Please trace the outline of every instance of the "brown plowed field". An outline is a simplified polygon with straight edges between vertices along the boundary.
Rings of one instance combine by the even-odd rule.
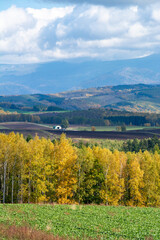
[[[0,123],[0,132],[6,133],[7,134],[14,131],[15,133],[19,133],[25,135],[23,136],[28,136],[29,134],[33,136],[33,138],[36,134],[40,137],[52,138],[54,135],[46,130],[50,130],[52,128],[49,128],[49,127],[37,124],[24,122],[10,122],[8,123]]]
[[[77,138],[88,138],[105,139],[114,139],[121,140],[132,139],[136,138],[140,139],[154,137],[152,136],[157,135],[160,139],[160,129],[156,130],[149,130],[151,131],[140,130],[123,132],[109,131],[99,131],[95,132],[87,131],[64,131],[64,133],[68,136],[66,137]],[[61,131],[54,131],[57,135],[59,135],[63,132]],[[54,130],[49,130],[49,132],[54,132],[52,131]]]
[[[37,124],[33,123],[25,122],[7,122],[5,123],[0,123],[0,126],[7,127],[5,128],[16,130],[20,129],[21,130],[25,129],[26,130],[43,130],[50,129],[50,128],[44,125]]]
[[[13,123],[1,123],[0,126],[0,132],[8,133],[13,131],[16,133],[18,132],[26,136],[30,134],[34,137],[37,133],[39,137],[47,137],[52,138],[55,136],[61,135],[63,131],[67,136],[67,137],[76,138],[81,138],[110,139],[115,139],[122,140],[138,138],[140,139],[152,137],[156,134],[160,139],[160,129],[142,130],[135,130],[124,132],[108,131],[99,131],[95,132],[89,131],[64,131],[52,130],[52,128],[44,125],[34,124],[35,123],[20,122],[17,122]]]

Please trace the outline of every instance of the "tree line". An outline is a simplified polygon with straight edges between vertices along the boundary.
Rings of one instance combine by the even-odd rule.
[[[96,146],[98,146],[102,148],[106,148],[112,151],[112,152],[116,150],[122,151],[126,153],[127,152],[135,152],[137,153],[141,151],[143,152],[145,151],[149,151],[154,153],[156,150],[159,154],[160,152],[160,140],[156,135],[151,138],[137,139],[138,138],[133,139],[129,139],[125,141],[123,140],[108,140],[110,139],[103,140],[99,142],[95,141],[84,141],[80,140],[80,141],[74,143],[75,146],[79,148],[88,147],[92,148]]]
[[[52,106],[48,106],[40,104],[41,105],[26,106],[22,104],[16,104],[9,102],[0,102],[0,108],[3,109],[7,109],[8,111],[10,110],[14,110],[15,112],[20,110],[21,111],[23,112],[28,111],[28,112],[31,111],[39,112],[48,111],[61,111],[65,109],[59,108],[61,107],[50,105]],[[20,101],[21,103],[21,100]]]
[[[93,148],[87,147],[78,148],[74,146],[72,141],[62,134],[59,140],[52,141],[48,139],[36,137],[27,142],[23,135],[12,133],[8,135],[4,134],[0,134],[0,203],[51,203],[56,202],[62,204],[70,204],[74,203],[81,204],[89,204],[93,203],[97,204],[114,205],[145,206],[160,206],[160,154],[156,151],[153,153],[147,151],[135,153],[127,152],[127,153],[116,150],[112,152],[108,149],[95,146]]]
[[[144,113],[136,113],[132,112],[120,111],[104,109],[99,108],[99,109],[80,110],[64,112],[47,113],[43,113],[38,115],[40,117],[40,121],[44,123],[53,123],[53,122],[58,124],[63,120],[61,119],[66,119],[68,120],[70,124],[82,125],[101,126],[117,126],[117,125],[121,126],[125,125],[146,126],[146,127],[151,126],[160,126],[160,114]]]
[[[0,114],[0,122],[28,122],[39,123],[41,122],[40,117],[36,115],[26,114],[19,114],[15,113],[17,114]]]
[[[11,121],[9,122],[23,121],[34,122],[38,123],[59,124],[61,123],[63,119],[65,119],[71,124],[81,125],[100,126],[123,126],[127,125],[144,126],[148,127],[149,126],[160,126],[160,114],[138,113],[136,113],[121,111],[102,109],[96,109],[82,110],[63,112],[57,112],[49,113],[50,110],[51,111],[56,111],[56,108],[49,106],[47,110],[49,112],[45,113],[41,112],[40,114],[27,114],[19,113],[1,114],[0,112],[0,122],[6,122]],[[34,105],[33,110],[34,111],[40,111],[39,107],[35,106]]]
[[[136,152],[136,153],[140,151],[144,152],[144,151],[148,150],[146,151],[151,151],[153,152],[158,151],[156,152],[160,153],[160,140],[157,136],[153,136],[152,138],[145,139],[141,139],[141,140],[136,138],[133,140],[128,140],[124,142],[122,146],[122,150],[126,152],[130,151],[131,152]]]

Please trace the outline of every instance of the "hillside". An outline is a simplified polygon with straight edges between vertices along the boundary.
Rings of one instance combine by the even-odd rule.
[[[159,96],[160,89],[160,85],[149,85],[140,84],[136,85],[123,85],[108,87],[110,86],[103,87],[86,89],[82,90],[73,91],[57,94],[55,95],[65,99],[62,104],[64,108],[66,107],[71,109],[73,108],[82,109],[102,107],[108,108],[112,108],[118,110],[123,110],[137,112],[160,112],[160,94]]]
[[[46,111],[49,106],[51,110],[63,110],[61,109],[70,110],[80,110],[92,108],[110,108],[118,110],[122,110],[136,112],[147,112],[160,113],[160,85],[149,85],[139,84],[137,85],[129,85],[109,86],[71,91],[54,94],[47,94],[49,95],[41,94],[26,95],[10,96],[0,96],[0,107],[6,110],[15,110],[19,109],[24,110],[32,110],[36,107],[40,107],[38,108]]]

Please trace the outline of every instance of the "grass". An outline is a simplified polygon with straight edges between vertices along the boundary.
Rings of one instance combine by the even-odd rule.
[[[66,129],[68,130],[83,131],[91,131],[91,126],[72,126],[68,128]],[[95,126],[97,132],[98,131],[116,131],[116,127],[114,126]]]
[[[136,126],[126,126],[126,130],[128,131],[135,130],[141,130],[146,129],[144,130],[158,129],[158,127],[152,127]],[[91,131],[91,126],[72,126],[67,129],[68,130],[83,131]],[[117,131],[116,128],[116,126],[95,126],[97,132],[98,131]]]
[[[7,112],[7,111],[11,113],[17,112],[19,114],[31,114],[32,115],[37,114],[35,115],[40,114],[44,114],[49,113],[47,114],[54,113],[60,113],[71,112],[68,110],[62,110],[56,111],[58,110],[52,111],[31,111],[27,110],[29,111],[25,110],[17,109],[3,108],[3,110]]]
[[[27,114],[31,114],[32,115],[37,114],[35,115],[41,114],[45,114],[49,113],[47,114],[54,113],[61,113],[70,112],[66,110],[67,111],[63,110],[57,111],[58,110],[54,111],[38,111],[40,112],[36,111],[21,111],[18,113]]]
[[[7,227],[15,226],[15,229],[22,227],[24,228],[35,229],[34,231],[40,231],[44,233],[49,233],[55,235],[53,236],[65,237],[69,239],[75,238],[84,239],[121,239],[125,240],[129,239],[160,240],[160,208],[146,208],[126,207],[98,206],[90,205],[86,206],[68,205],[29,205],[25,204],[17,205],[19,204],[11,205],[7,204],[5,205],[0,205],[0,226]],[[16,239],[21,239],[17,237]]]

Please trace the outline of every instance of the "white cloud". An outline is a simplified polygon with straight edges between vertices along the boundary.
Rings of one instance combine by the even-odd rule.
[[[76,3],[79,4],[93,4],[97,5],[112,6],[123,6],[127,5],[125,6],[132,5],[140,5],[144,6],[148,4],[158,3],[160,1],[158,0],[76,0]],[[71,3],[75,3],[75,0],[43,0],[43,2],[51,2],[66,3],[64,4]]]
[[[138,23],[135,23],[131,26],[130,27],[128,32],[130,37],[132,38],[136,38],[145,37],[143,36],[147,35],[148,32],[147,27],[142,26],[141,24],[137,22]]]
[[[73,10],[74,7],[67,7],[63,8],[56,8],[48,9],[44,8],[40,9],[35,9],[29,8],[28,7],[27,12],[32,15],[35,20],[36,18],[37,23],[39,27],[40,28],[41,28],[48,25],[51,22],[53,22],[57,20],[58,19],[64,18],[67,14],[71,14]]]
[[[160,5],[156,4],[141,8],[140,6],[128,6],[124,8],[116,7],[108,7],[92,5],[82,5],[48,9],[36,9],[30,8],[24,9],[13,6],[7,10],[0,12],[0,63],[32,63],[83,57],[97,58],[107,60],[134,58],[151,54],[156,53],[160,51],[160,30],[159,26],[160,18]]]
[[[25,28],[26,29],[30,28],[31,25],[34,26],[35,22],[34,18],[23,9],[19,8],[16,8],[16,6],[12,6],[12,7],[5,11],[1,11],[0,14],[0,38],[9,36],[18,31]]]
[[[152,16],[155,21],[159,21],[160,23],[160,8],[156,9],[154,9],[152,13]]]

